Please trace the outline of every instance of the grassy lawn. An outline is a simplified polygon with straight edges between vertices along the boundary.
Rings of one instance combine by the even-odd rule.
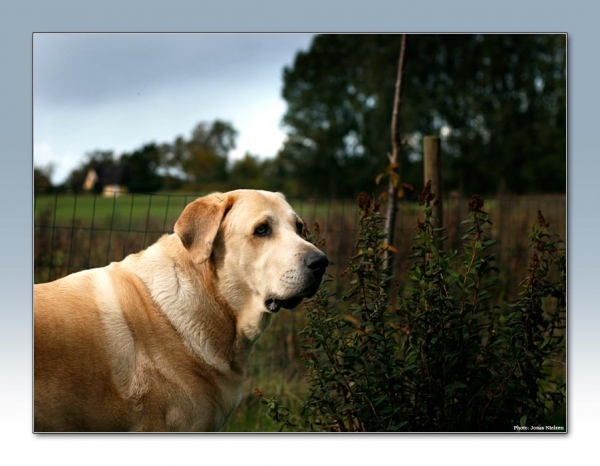
[[[161,227],[163,231],[169,231],[186,205],[193,200],[196,196],[176,195],[154,195],[132,194],[112,198],[82,194],[77,195],[39,195],[35,201],[35,216],[47,210],[52,211],[52,221],[55,226],[71,226],[74,219],[79,220],[81,226],[87,228],[94,226],[111,227],[115,229],[132,229],[139,230],[145,228],[150,224]]]

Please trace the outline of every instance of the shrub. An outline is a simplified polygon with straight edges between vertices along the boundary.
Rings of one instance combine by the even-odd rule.
[[[299,415],[294,415],[277,400],[257,392],[267,407],[267,412],[284,429],[306,431],[385,431],[452,432],[513,431],[516,425],[547,425],[554,414],[565,407],[564,369],[564,328],[566,308],[566,262],[561,240],[550,232],[542,214],[537,215],[540,228],[534,226],[531,235],[532,256],[519,298],[514,302],[501,307],[492,305],[497,277],[493,255],[487,251],[495,242],[485,234],[491,224],[480,197],[474,196],[470,202],[462,253],[444,250],[444,229],[434,228],[432,221],[432,203],[435,197],[428,184],[419,198],[425,218],[417,223],[406,287],[400,296],[393,297],[390,274],[385,264],[386,239],[382,231],[383,218],[375,201],[362,193],[358,200],[361,216],[355,257],[351,258],[346,273],[353,274],[352,289],[338,302],[329,290],[332,279],[324,283],[317,295],[306,303],[308,322],[301,334],[304,349],[302,358],[309,375],[309,391]]]

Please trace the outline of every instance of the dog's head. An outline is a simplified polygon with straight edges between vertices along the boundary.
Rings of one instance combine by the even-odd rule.
[[[252,302],[255,307],[260,302],[264,310],[275,313],[281,308],[294,308],[305,298],[313,296],[319,288],[328,263],[327,256],[304,238],[305,224],[286,201],[282,194],[263,191],[239,190],[226,193],[216,193],[198,199],[188,205],[175,225],[175,231],[194,262],[199,264],[209,260],[213,262],[221,291],[234,309],[240,309]]]

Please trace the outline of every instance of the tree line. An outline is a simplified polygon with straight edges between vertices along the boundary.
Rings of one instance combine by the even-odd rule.
[[[376,184],[377,176],[385,170],[391,137],[390,127],[400,34],[324,34],[315,37],[309,49],[298,53],[292,65],[284,68],[282,95],[288,106],[282,122],[287,134],[283,147],[274,157],[264,158],[247,153],[244,158],[231,162],[228,155],[235,148],[238,131],[231,123],[219,120],[199,123],[187,138],[180,136],[168,143],[149,143],[130,153],[117,155],[110,151],[89,152],[83,163],[71,173],[66,185],[80,187],[89,169],[109,171],[116,166],[122,167],[125,184],[131,192],[153,192],[159,190],[183,190],[206,191],[244,187],[284,191],[290,195],[313,196],[351,196],[363,191],[376,193],[384,189]],[[399,173],[403,183],[422,187],[422,140],[425,135],[441,135],[443,156],[443,183],[446,191],[455,190],[465,193],[495,194],[500,191],[518,194],[564,192],[566,184],[566,36],[558,34],[425,34],[408,36],[402,107],[399,128],[402,144]],[[36,169],[36,180],[43,180],[43,170]]]

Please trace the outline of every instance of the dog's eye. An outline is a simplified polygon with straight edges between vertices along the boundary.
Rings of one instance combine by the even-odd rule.
[[[298,221],[296,223],[296,227],[297,233],[298,235],[302,235],[304,230],[304,226],[302,222]]]
[[[271,229],[270,225],[266,224],[262,224],[255,228],[254,235],[259,236],[267,236],[271,233]]]

